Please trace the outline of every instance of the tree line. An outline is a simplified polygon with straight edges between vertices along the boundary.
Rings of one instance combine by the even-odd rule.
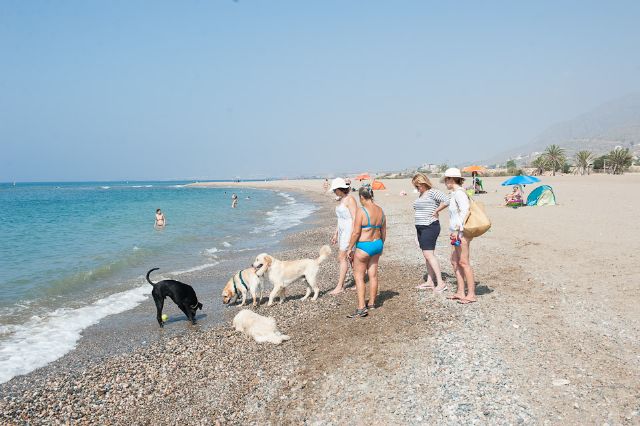
[[[581,175],[589,174],[592,169],[597,170],[604,170],[617,175],[622,174],[629,169],[633,162],[633,156],[628,148],[618,147],[608,153],[597,157],[593,152],[586,150],[578,151],[573,158],[573,164]],[[539,155],[531,162],[531,166],[536,169],[536,174],[541,174],[546,171],[551,171],[555,177],[557,170],[565,173],[569,173],[572,165],[566,154],[565,149],[554,144],[547,147],[544,152]]]

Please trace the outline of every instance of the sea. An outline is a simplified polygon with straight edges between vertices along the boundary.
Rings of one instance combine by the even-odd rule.
[[[299,195],[276,191],[241,188],[208,188],[187,186],[188,182],[164,182],[64,182],[0,184],[0,383],[48,364],[74,349],[85,329],[110,316],[130,310],[142,303],[153,303],[150,297],[151,287],[144,279],[147,270],[160,266],[151,279],[173,278],[178,279],[193,272],[221,266],[226,261],[257,250],[265,251],[277,244],[286,232],[292,231],[318,208]],[[161,230],[154,228],[156,208],[164,212],[167,225]],[[231,209],[231,193],[239,196],[238,208]]]

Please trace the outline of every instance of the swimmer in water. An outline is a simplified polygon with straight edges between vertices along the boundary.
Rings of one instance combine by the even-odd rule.
[[[158,228],[162,228],[164,227],[166,223],[166,219],[161,209],[157,209],[156,211],[154,227]]]

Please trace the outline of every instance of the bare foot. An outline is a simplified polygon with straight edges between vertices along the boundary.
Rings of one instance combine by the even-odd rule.
[[[336,288],[329,293],[329,294],[334,295],[336,295],[344,292],[344,288],[338,287],[336,287]]]
[[[434,288],[433,284],[427,283],[429,282],[425,282],[416,286],[416,289],[422,290],[426,289],[430,289]]]
[[[475,303],[476,301],[475,295],[474,297],[470,298],[465,298],[458,300],[458,303],[463,304],[468,304]]]
[[[442,286],[436,286],[433,291],[435,292],[433,293],[443,293],[443,292],[448,290],[448,286],[445,284],[440,285]]]
[[[452,300],[463,300],[465,299],[465,295],[463,294],[456,293],[450,296],[447,296],[447,299]]]

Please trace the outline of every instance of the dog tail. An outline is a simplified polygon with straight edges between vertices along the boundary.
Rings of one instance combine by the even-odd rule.
[[[156,285],[150,279],[150,273],[156,270],[158,270],[160,269],[156,267],[148,271],[146,275],[146,279],[149,284],[154,285]]]
[[[325,245],[323,246],[322,246],[319,252],[319,256],[317,259],[317,263],[319,264],[323,262],[331,253],[331,249],[329,245]]]

